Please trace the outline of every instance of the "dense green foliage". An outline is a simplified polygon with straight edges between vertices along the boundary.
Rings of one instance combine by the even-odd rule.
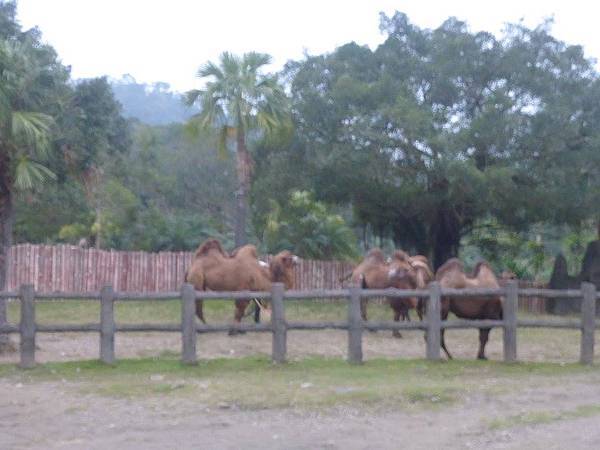
[[[190,116],[164,82],[148,86],[127,77],[110,85],[105,78],[72,81],[51,47],[42,44],[39,30],[22,31],[15,19],[15,3],[0,1],[0,154],[2,223],[10,228],[14,211],[17,241],[78,243],[81,239],[104,248],[156,250],[190,250],[208,236],[219,237],[229,249],[247,239],[266,251],[289,249],[310,258],[353,258],[357,252],[357,238],[363,249],[376,245],[426,254],[438,265],[459,252],[470,262],[483,257],[524,277],[547,278],[553,255],[562,250],[575,270],[595,223],[600,196],[600,77],[579,46],[568,46],[551,36],[549,22],[531,30],[519,25],[509,26],[502,37],[470,32],[466,24],[451,17],[436,29],[419,29],[403,13],[380,17],[386,40],[374,50],[349,43],[327,53],[289,62],[281,74],[261,74],[270,57],[253,52],[239,57],[225,52],[218,64],[206,63],[197,74],[208,82],[203,89],[187,93],[188,103],[196,106],[196,115],[186,123],[156,124],[183,121]]]
[[[296,191],[291,194],[288,202],[282,205],[273,200],[271,210],[267,216],[263,240],[266,249],[271,253],[276,253],[282,249],[288,249],[302,258],[321,259],[348,258],[355,258],[358,254],[354,233],[346,224],[341,215],[329,213],[325,204],[315,201],[311,193],[304,191]]]
[[[57,178],[51,167],[62,146],[60,128],[68,99],[70,91],[68,84],[68,69],[61,65],[54,50],[41,42],[40,34],[37,28],[22,32],[16,21],[16,5],[12,2],[0,2],[0,80],[0,289],[4,289],[6,270],[7,253],[13,241],[14,207],[18,195],[31,195],[42,188],[44,184]],[[5,319],[5,304],[0,300],[0,323]],[[7,336],[0,336],[0,352],[6,346]]]
[[[286,148],[295,159],[301,157],[306,180],[287,176],[291,189],[310,187],[322,201],[352,206],[357,223],[370,226],[378,235],[391,237],[396,245],[432,256],[437,266],[458,252],[461,242],[481,221],[493,219],[507,229],[524,230],[531,224],[545,221],[575,225],[594,214],[599,198],[600,82],[591,62],[585,59],[581,47],[567,45],[551,37],[547,23],[533,30],[512,25],[501,40],[488,33],[470,33],[465,23],[450,18],[435,30],[421,29],[410,23],[405,15],[397,12],[393,17],[382,17],[381,27],[388,37],[375,51],[350,43],[330,54],[314,56],[288,64],[287,73],[290,82],[296,134]],[[281,178],[281,160],[265,166],[261,176]],[[291,170],[298,174],[298,163]]]

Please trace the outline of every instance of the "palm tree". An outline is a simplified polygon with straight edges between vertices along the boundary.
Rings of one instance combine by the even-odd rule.
[[[201,112],[190,119],[189,128],[196,131],[215,128],[219,130],[219,151],[225,155],[227,141],[230,137],[235,139],[236,165],[238,184],[236,207],[235,236],[235,245],[239,246],[246,243],[246,225],[248,206],[248,196],[253,168],[253,160],[247,146],[248,136],[251,131],[270,134],[282,127],[289,125],[289,106],[288,99],[276,76],[259,74],[259,69],[270,63],[271,59],[269,55],[254,52],[246,53],[240,57],[224,51],[220,58],[220,66],[209,61],[199,69],[197,76],[202,79],[208,78],[204,89],[188,91],[186,100],[189,105],[198,104]]]
[[[41,112],[39,107],[44,98],[36,96],[40,92],[32,85],[38,82],[45,68],[36,59],[36,52],[40,48],[35,48],[27,41],[0,39],[0,290],[5,289],[8,251],[12,243],[12,232],[14,219],[13,204],[14,196],[17,192],[34,189],[47,180],[54,178],[54,174],[43,163],[47,158],[50,147],[50,129],[53,121],[50,116]],[[6,306],[4,299],[0,299],[0,324],[6,322]],[[0,335],[0,352],[11,345],[6,335]]]

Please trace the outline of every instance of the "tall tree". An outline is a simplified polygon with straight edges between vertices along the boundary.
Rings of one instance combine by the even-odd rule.
[[[1,2],[0,7],[0,23],[9,24],[0,28],[0,289],[4,289],[6,281],[6,271],[7,253],[12,243],[15,195],[19,192],[34,190],[46,181],[55,177],[47,165],[54,146],[52,131],[53,121],[52,114],[60,108],[59,98],[64,91],[69,74],[67,69],[60,64],[53,49],[41,43],[39,30],[35,29],[22,32],[16,21],[16,10],[14,2]],[[0,323],[6,320],[6,306],[3,299],[0,303]]]
[[[353,205],[357,222],[369,224],[379,234],[391,236],[397,245],[432,255],[436,266],[458,253],[461,239],[483,220],[494,217],[504,226],[519,230],[540,220],[576,224],[595,213],[594,204],[599,199],[600,137],[600,106],[599,77],[579,46],[568,46],[552,37],[547,23],[533,29],[512,25],[501,40],[486,32],[471,33],[466,24],[451,17],[435,30],[421,29],[411,24],[403,13],[382,18],[381,27],[388,37],[375,51],[350,43],[327,55],[313,56],[288,65],[296,133],[293,147],[303,146],[308,175],[320,200]]]
[[[219,129],[219,149],[222,154],[226,154],[226,145],[229,137],[235,138],[236,166],[238,185],[236,201],[235,245],[240,246],[247,242],[246,229],[248,206],[248,196],[254,164],[252,156],[248,148],[248,139],[252,131],[271,133],[288,123],[288,100],[276,76],[259,74],[259,70],[272,60],[269,55],[254,52],[246,53],[240,57],[224,51],[221,56],[219,65],[209,61],[198,70],[198,78],[208,78],[204,89],[188,91],[187,102],[190,106],[196,104],[200,107],[200,112],[189,121],[190,130],[209,129]]]
[[[121,114],[121,106],[117,101],[105,76],[78,82],[75,87],[71,102],[73,120],[69,142],[65,147],[64,155],[71,173],[81,182],[85,190],[89,205],[95,212],[96,218],[93,228],[96,247],[101,249],[102,227],[103,221],[100,200],[100,191],[104,182],[104,165],[109,159],[117,158],[128,150],[130,146],[130,137],[127,123]]]

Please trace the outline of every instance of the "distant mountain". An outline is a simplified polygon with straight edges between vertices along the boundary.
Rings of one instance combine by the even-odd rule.
[[[163,125],[178,122],[184,122],[192,115],[197,112],[197,108],[190,108],[183,104],[182,94],[171,91],[168,83],[160,82],[150,84],[138,83],[131,75],[124,75],[120,80],[110,80],[116,99],[123,105],[123,115],[128,118],[135,118],[147,124],[154,125]]]

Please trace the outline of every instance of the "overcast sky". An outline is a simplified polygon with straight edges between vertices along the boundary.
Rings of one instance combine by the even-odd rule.
[[[300,59],[305,52],[315,54],[332,51],[339,45],[352,41],[375,48],[384,39],[379,30],[379,11],[391,15],[396,10],[407,13],[411,21],[420,27],[435,28],[451,15],[468,22],[472,31],[484,30],[499,34],[505,23],[522,21],[531,28],[549,17],[554,17],[553,35],[568,43],[583,45],[587,57],[600,58],[600,28],[598,22],[600,7],[592,0],[502,0],[493,2],[480,0],[413,0],[399,1],[377,0],[303,0],[204,1],[174,0],[18,0],[18,16],[23,28],[37,26],[42,30],[44,39],[54,47],[65,64],[72,66],[72,75],[77,78],[105,75],[118,78],[127,72],[142,82],[164,81],[181,91],[200,86],[195,74],[199,66],[210,59],[216,61],[223,50],[238,53],[257,51],[272,54],[274,61],[273,70],[279,69],[288,59]]]

